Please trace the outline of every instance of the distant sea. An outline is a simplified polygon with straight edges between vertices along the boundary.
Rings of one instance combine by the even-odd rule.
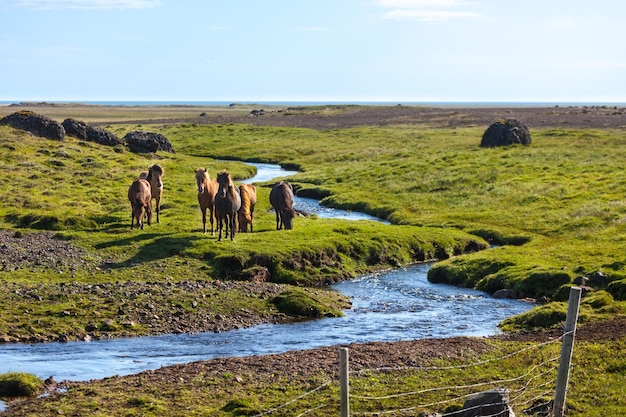
[[[275,106],[282,107],[330,105],[368,105],[391,106],[401,105],[414,106],[449,107],[552,107],[559,106],[563,107],[572,106],[626,106],[626,102],[503,102],[448,102],[444,101],[422,102],[406,102],[400,101],[396,102],[384,101],[269,101],[130,101],[79,101],[29,100],[0,100],[0,106],[7,106],[12,104],[29,103],[74,104],[120,106],[220,106],[242,105]]]

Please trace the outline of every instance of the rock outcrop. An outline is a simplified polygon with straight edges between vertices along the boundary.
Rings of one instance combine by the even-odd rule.
[[[107,146],[113,146],[120,145],[124,143],[121,139],[114,134],[101,128],[90,126],[83,122],[70,118],[64,120],[62,124],[68,136],[72,136],[82,140],[96,143]]]
[[[164,136],[158,133],[143,131],[132,131],[125,135],[124,138],[130,150],[136,153],[153,153],[159,151],[163,151],[173,153],[175,152],[169,140]]]
[[[0,120],[0,125],[8,125],[14,128],[27,131],[36,136],[42,137],[55,140],[63,140],[66,134],[64,127],[53,119],[47,117],[28,110],[22,110],[9,115],[1,119]]]
[[[531,145],[531,137],[528,128],[517,120],[513,119],[507,119],[505,120],[501,120],[490,125],[483,135],[480,146],[485,147],[508,146],[514,144]]]

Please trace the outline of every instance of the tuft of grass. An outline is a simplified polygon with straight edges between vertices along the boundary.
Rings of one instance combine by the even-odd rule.
[[[26,373],[14,372],[10,372],[8,373],[0,374],[0,397],[31,397],[40,394],[43,388],[43,381],[34,375]]]

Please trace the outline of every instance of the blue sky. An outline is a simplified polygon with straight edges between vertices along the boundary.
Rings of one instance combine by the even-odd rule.
[[[626,102],[626,2],[619,0],[522,0],[220,0],[0,0],[0,100],[94,101],[99,100],[222,101],[336,101],[351,102],[370,101],[415,102],[443,101]]]

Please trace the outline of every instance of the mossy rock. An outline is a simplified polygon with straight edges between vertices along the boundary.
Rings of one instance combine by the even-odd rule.
[[[0,397],[26,397],[38,395],[42,390],[44,385],[43,381],[34,375],[26,373],[9,372],[11,373],[0,374]]]
[[[280,312],[292,316],[305,318],[336,317],[341,316],[341,312],[328,307],[319,300],[299,289],[291,289],[282,292],[271,300]]]

